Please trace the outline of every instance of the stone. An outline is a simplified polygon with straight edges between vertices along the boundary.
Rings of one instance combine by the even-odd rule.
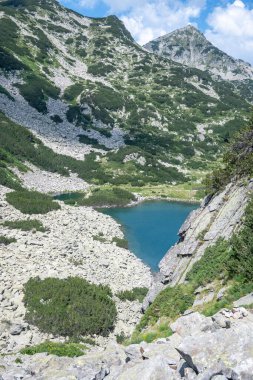
[[[180,354],[190,367],[197,373],[201,373],[216,366],[219,361],[226,361],[226,367],[239,377],[253,375],[253,322],[248,320],[243,320],[236,322],[231,329],[219,329],[213,332],[207,332],[192,336],[186,336],[178,348]]]
[[[211,329],[213,324],[211,318],[208,318],[204,316],[197,312],[180,317],[173,323],[170,326],[173,332],[178,334],[183,337],[189,335],[193,334],[194,336],[197,332],[206,331]]]
[[[231,321],[225,316],[220,313],[218,313],[212,317],[213,322],[214,320],[214,325],[218,328],[230,328],[231,326]]]
[[[253,293],[251,293],[247,295],[243,297],[242,297],[238,300],[234,302],[233,303],[234,306],[237,307],[249,305],[253,304]]]
[[[25,326],[22,324],[13,324],[10,329],[10,334],[13,335],[20,335],[21,333],[21,332],[25,330]]]
[[[126,368],[123,372],[118,378],[117,380],[138,380],[142,379],[149,380],[178,380],[182,377],[170,368],[167,363],[166,358],[160,356],[156,356],[150,360],[146,360],[130,368]]]
[[[144,355],[145,350],[141,345],[137,344],[131,344],[133,345],[129,345],[125,350],[126,360],[126,362],[131,361],[135,361],[143,358],[143,353]]]

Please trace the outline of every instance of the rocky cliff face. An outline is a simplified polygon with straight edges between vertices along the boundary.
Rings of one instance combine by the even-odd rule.
[[[235,59],[217,48],[205,38],[205,36],[197,29],[193,26],[189,25],[188,26],[158,38],[143,46],[144,48],[158,55],[171,59],[176,62],[205,71],[206,70],[227,80],[238,80],[253,79],[253,69],[251,65],[241,60]]]
[[[208,197],[203,201],[201,207],[190,214],[188,218],[179,230],[179,242],[171,248],[163,258],[159,264],[160,271],[144,303],[144,309],[152,302],[158,293],[167,286],[172,286],[184,282],[186,275],[190,270],[195,262],[199,260],[203,255],[207,247],[211,246],[220,238],[228,239],[233,235],[231,234],[240,227],[243,214],[253,187],[253,183],[251,180],[247,185],[240,183],[231,183],[221,192],[212,198]]]

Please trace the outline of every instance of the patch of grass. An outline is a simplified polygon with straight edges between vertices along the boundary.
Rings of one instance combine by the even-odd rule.
[[[126,340],[126,336],[124,332],[119,333],[121,334],[116,335],[116,340],[118,344],[124,344],[122,343]]]
[[[0,245],[4,245],[6,246],[12,243],[15,243],[17,240],[14,238],[10,238],[0,235]]]
[[[227,308],[232,309],[233,307],[233,302],[246,295],[252,292],[253,290],[253,283],[244,283],[239,280],[235,280],[226,292],[224,296],[220,301],[216,301],[209,303],[205,305],[201,308],[201,312],[206,316],[210,316],[213,315],[223,308]]]
[[[21,190],[12,192],[6,194],[6,198],[7,202],[23,213],[26,214],[45,214],[51,211],[60,209],[60,205],[56,202],[53,201],[52,197],[35,191]]]
[[[46,232],[46,230],[43,226],[42,222],[41,222],[37,220],[18,220],[16,221],[5,221],[3,224],[4,227],[8,227],[10,229],[19,229],[23,231],[28,231],[35,230],[41,232]]]
[[[139,324],[137,325],[136,330],[141,333],[141,330],[149,325],[154,325],[160,318],[165,317],[171,320],[174,320],[182,314],[189,308],[192,306],[195,298],[193,289],[194,288],[190,285],[181,284],[174,287],[169,287],[164,290],[160,293],[158,295],[154,301],[149,307],[146,311]]]
[[[80,202],[80,205],[84,205],[97,207],[110,206],[125,206],[130,203],[130,202],[135,200],[135,196],[131,193],[129,191],[119,188],[113,187],[115,188],[96,188],[94,189],[89,197],[84,199]]]
[[[143,302],[144,299],[147,294],[148,290],[147,288],[143,287],[137,287],[130,290],[128,290],[122,291],[116,294],[116,295],[120,300],[125,301],[127,300],[132,301],[138,300],[139,302]]]
[[[223,157],[223,161],[221,167],[215,170],[207,176],[205,183],[207,193],[214,193],[222,189],[230,182],[232,178],[241,178],[245,177],[247,178],[251,178],[253,171],[253,152],[252,148],[253,134],[253,117],[251,117],[247,125],[242,128],[239,132],[234,134],[232,139],[226,150],[226,152]]]
[[[154,325],[148,329],[142,332],[135,331],[133,335],[130,340],[125,340],[125,344],[137,344],[143,341],[150,343],[158,339],[162,338],[166,338],[170,337],[173,333],[170,327],[169,328],[169,323],[168,321],[164,321],[164,317],[161,322]]]
[[[25,348],[20,351],[21,354],[28,355],[34,355],[40,353],[46,353],[62,357],[79,357],[85,355],[85,349],[86,349],[85,345],[78,343],[80,344],[74,343],[58,343],[47,341],[38,345]]]
[[[83,279],[75,277],[70,277],[65,279],[49,278],[42,280],[38,278],[32,278],[24,285],[24,302],[27,309],[27,312],[25,317],[28,323],[35,325],[43,332],[58,335],[70,337],[74,339],[78,339],[83,336],[96,334],[97,335],[107,336],[113,328],[116,319],[117,313],[114,301],[110,298],[112,294],[109,287],[89,283]]]
[[[121,248],[128,249],[128,241],[126,239],[122,238],[114,237],[112,240],[112,242],[115,242],[117,246]]]
[[[186,276],[186,280],[194,284],[195,287],[205,285],[212,282],[213,280],[228,277],[227,269],[229,260],[230,259],[229,244],[227,241],[221,239],[216,242],[216,244],[207,248],[204,254],[200,260],[196,262]]]
[[[95,235],[94,234],[93,239],[102,243],[107,243],[108,242],[106,238],[102,235],[103,236],[99,235]]]

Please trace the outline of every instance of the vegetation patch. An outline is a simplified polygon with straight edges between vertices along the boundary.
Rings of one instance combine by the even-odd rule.
[[[0,85],[0,94],[6,95],[10,100],[14,101],[14,99],[11,95],[4,87]],[[1,60],[1,51],[0,53],[0,62]]]
[[[117,314],[115,304],[111,298],[112,294],[108,286],[99,286],[89,283],[83,279],[75,277],[70,277],[66,279],[50,278],[43,280],[36,278],[32,278],[25,284],[24,291],[24,302],[27,309],[26,318],[27,322],[36,326],[43,332],[55,335],[66,336],[77,339],[83,336],[96,334],[98,335],[107,336],[113,328]]]
[[[51,211],[60,209],[60,205],[56,202],[50,196],[40,193],[36,191],[21,190],[12,192],[6,194],[6,199],[8,202],[10,204],[20,211],[25,214],[45,214]]]
[[[28,355],[34,355],[40,353],[46,353],[62,357],[72,357],[70,358],[82,356],[85,354],[85,349],[86,349],[85,345],[81,344],[73,343],[58,343],[47,341],[38,345],[25,348],[20,351],[21,354]]]
[[[122,238],[114,237],[112,240],[112,242],[115,242],[117,246],[121,248],[128,249],[128,241],[126,239]]]
[[[136,199],[134,195],[128,191],[120,188],[98,188],[94,189],[90,196],[88,198],[84,198],[81,202],[81,205],[94,206],[94,207],[113,206],[125,206]]]
[[[16,241],[16,239],[14,238],[10,238],[0,235],[0,245],[4,245],[6,246],[12,243],[15,243]]]
[[[37,220],[18,220],[16,221],[5,221],[3,224],[4,227],[8,227],[10,229],[19,229],[23,231],[29,231],[33,230],[41,232],[46,232],[46,230],[41,222]]]
[[[137,287],[130,290],[128,290],[122,291],[116,294],[116,295],[120,300],[125,301],[127,300],[132,301],[138,300],[140,303],[143,302],[144,299],[147,294],[148,290],[147,288],[143,287]]]
[[[234,135],[231,141],[223,158],[222,166],[215,170],[209,175],[207,176],[205,186],[206,184],[206,192],[213,194],[226,186],[230,182],[232,178],[237,179],[244,177],[251,178],[253,174],[253,151],[252,147],[253,135],[253,116],[249,121],[247,125]]]
[[[17,84],[18,89],[19,88],[22,95],[27,101],[30,105],[42,113],[47,113],[47,107],[46,102],[49,97],[56,99],[60,94],[60,90],[57,88],[50,82],[45,78],[41,76],[38,76],[34,74],[27,74],[25,78],[25,84]]]

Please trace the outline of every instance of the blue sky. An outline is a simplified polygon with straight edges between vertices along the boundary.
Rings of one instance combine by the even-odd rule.
[[[111,14],[115,14],[122,20],[137,42],[143,44],[161,35],[165,34],[190,23],[198,27],[206,36],[209,40],[221,49],[234,57],[243,59],[253,64],[253,0],[234,0],[230,1],[220,0],[216,1],[210,0],[58,0],[64,5],[79,12],[84,15],[92,17],[103,17]]]

